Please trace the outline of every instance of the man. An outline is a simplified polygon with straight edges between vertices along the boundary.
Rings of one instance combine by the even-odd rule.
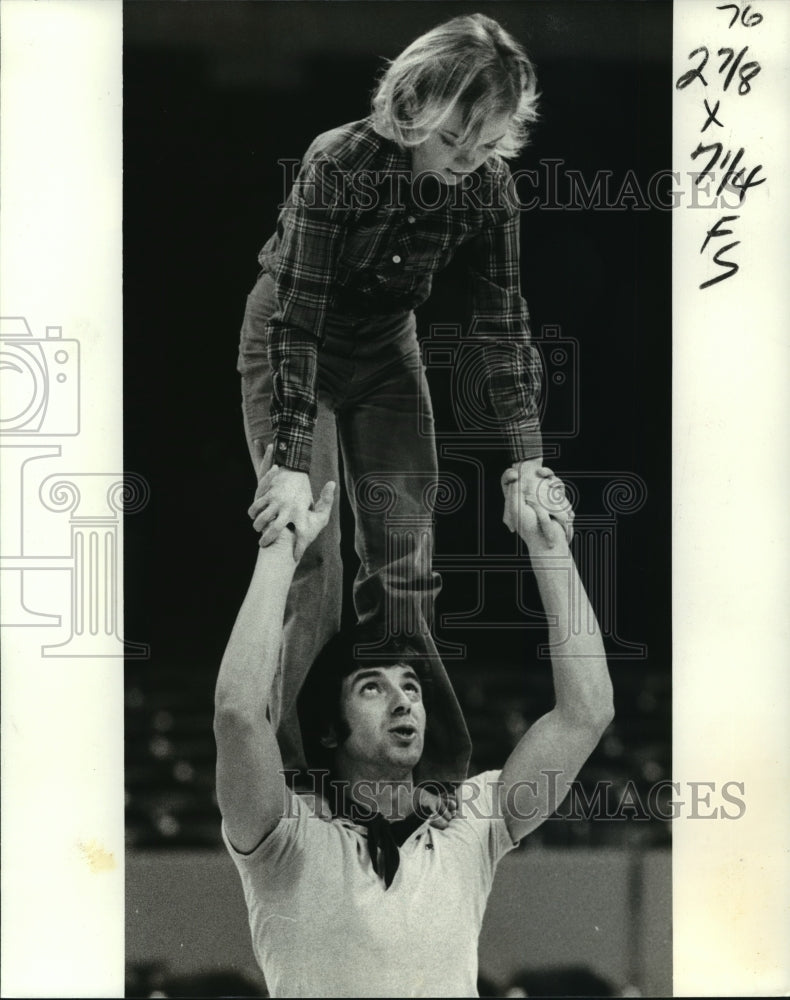
[[[324,822],[300,795],[287,790],[277,740],[265,710],[276,671],[285,605],[295,567],[294,536],[288,531],[259,551],[253,576],[222,662],[216,691],[217,788],[225,841],[242,878],[255,952],[273,996],[323,997],[476,996],[478,937],[497,862],[555,809],[612,718],[612,692],[602,641],[593,615],[559,524],[554,524],[554,539],[545,539],[533,506],[519,493],[515,469],[503,481],[506,498],[515,515],[514,527],[527,545],[549,624],[556,706],[529,729],[499,772],[489,772],[458,785],[456,816],[435,827],[418,815],[415,781],[429,722],[419,667],[410,661],[354,664],[340,682],[339,714],[329,704],[318,740],[331,757],[332,778],[342,784],[335,817]],[[303,537],[312,542],[327,522],[335,490],[330,482],[307,516]],[[261,498],[251,513],[264,507],[266,486],[278,476],[268,450]],[[571,626],[571,613],[587,627],[577,636]]]

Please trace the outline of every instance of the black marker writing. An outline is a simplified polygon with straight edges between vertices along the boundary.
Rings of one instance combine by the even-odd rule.
[[[745,152],[743,146],[736,154],[729,167],[723,175],[716,194],[720,195],[728,185],[739,192],[739,199],[742,203],[749,188],[765,183],[766,177],[759,180],[754,179],[762,168],[762,164],[755,166],[744,180],[745,166],[735,171]],[[719,163],[724,148],[722,144],[718,142],[707,145],[699,144],[691,154],[692,159],[709,152],[713,153],[702,172],[695,177],[695,184],[700,185],[707,174],[714,180],[713,167],[717,165],[722,168],[726,167],[733,153],[729,149]]]
[[[700,284],[700,289],[706,288],[734,275],[739,269],[738,264],[733,261],[727,261],[723,259],[723,254],[740,244],[741,240],[736,240],[717,250],[713,256],[714,264],[729,269]],[[720,228],[722,224],[738,219],[740,216],[722,216],[707,233],[699,253],[703,253],[712,237],[724,237],[732,234],[734,230]]]
[[[750,15],[751,4],[747,4],[742,10],[737,3],[731,3],[717,6],[717,10],[734,10],[733,16],[728,27],[732,28],[740,16],[741,24],[745,27],[754,27],[763,20],[763,16],[758,11]]]
[[[761,72],[761,66],[754,59],[742,64],[743,59],[749,47],[745,45],[736,56],[734,48],[723,47],[718,50],[717,56],[725,56],[718,68],[718,73],[722,74],[727,70],[721,87],[725,93],[728,89],[737,70],[739,72],[739,84],[737,90],[738,94],[742,96],[748,94],[751,90],[751,80]],[[698,79],[704,87],[708,87],[708,78],[703,74],[710,57],[709,49],[705,46],[700,46],[692,51],[687,58],[692,59],[696,56],[701,56],[697,66],[687,71],[679,77],[676,83],[676,90],[684,89]]]
[[[702,133],[708,128],[710,124],[714,123],[720,127],[723,127],[723,123],[716,117],[721,102],[717,99],[715,107],[711,109],[708,103],[707,98],[703,102],[708,116],[701,130]]]
[[[734,94],[743,98],[751,93],[753,81],[761,71],[759,61],[749,57],[750,50],[747,44],[740,47],[722,46],[716,50],[716,57],[711,58],[711,49],[704,44],[694,48],[687,57],[693,65],[680,75],[675,84],[677,91],[698,85],[705,89],[719,86],[722,96],[714,101],[703,98],[705,117],[699,133],[704,133],[713,125],[724,129],[726,118],[722,105],[724,95]],[[743,145],[735,151],[720,142],[698,143],[697,147],[689,153],[693,162],[699,159],[704,168],[695,176],[694,184],[698,187],[708,180],[714,182],[719,179],[716,196],[720,198],[727,188],[738,192],[738,203],[743,204],[749,190],[765,183],[762,163],[750,168],[743,162],[747,154]],[[736,274],[740,268],[736,261],[725,256],[742,242],[739,238],[721,246],[717,241],[733,234],[734,230],[724,226],[740,219],[739,215],[724,215],[706,233],[699,253],[703,254],[714,239],[712,261],[721,271],[699,285],[700,289],[708,288]],[[728,28],[753,28],[763,22],[763,15],[749,4],[729,3],[717,5],[717,10],[731,13]]]

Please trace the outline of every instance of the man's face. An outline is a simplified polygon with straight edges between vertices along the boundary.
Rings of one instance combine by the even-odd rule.
[[[374,772],[389,777],[405,777],[419,762],[423,749],[426,719],[420,682],[413,668],[404,664],[384,667],[367,667],[356,670],[343,680],[341,691],[341,709],[351,734],[337,751],[337,762],[344,772],[366,771],[372,777]]]
[[[460,110],[456,109],[440,128],[429,136],[422,144],[414,148],[412,154],[412,167],[415,174],[430,171],[438,174],[445,184],[454,185],[462,181],[464,175],[474,172],[494,151],[497,144],[507,133],[512,117],[508,112],[494,115],[487,120],[478,136],[461,145],[458,139],[463,133]]]

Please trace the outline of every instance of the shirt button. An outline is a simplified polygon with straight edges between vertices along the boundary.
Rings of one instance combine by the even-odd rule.
[[[398,265],[401,261],[401,256],[398,254],[394,254],[392,257],[392,262]]]
[[[416,220],[414,216],[411,215],[407,217],[407,222],[410,224],[414,224]]]
[[[278,449],[281,451],[285,451],[287,447],[286,443],[282,441],[278,443]]]

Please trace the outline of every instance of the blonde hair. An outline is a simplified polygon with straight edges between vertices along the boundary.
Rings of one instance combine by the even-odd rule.
[[[505,158],[515,156],[527,141],[529,125],[536,120],[538,95],[534,67],[520,45],[492,18],[479,14],[455,17],[420,36],[386,67],[372,99],[372,116],[376,132],[406,148],[419,145],[459,108],[464,128],[458,144],[476,139],[485,122],[492,114],[507,113],[513,115],[507,132],[494,151]]]

